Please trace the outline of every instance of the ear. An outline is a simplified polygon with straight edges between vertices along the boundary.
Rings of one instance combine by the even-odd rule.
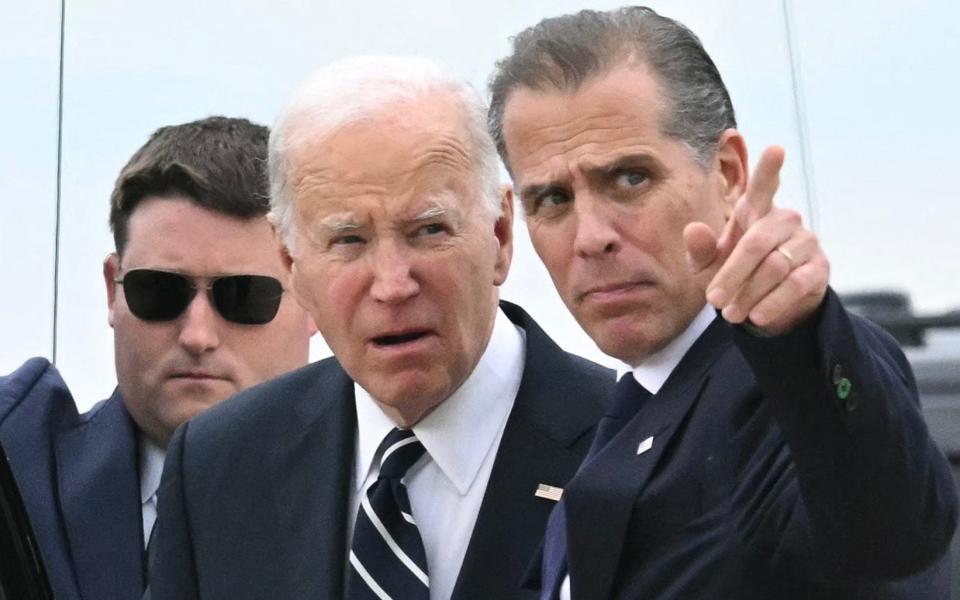
[[[119,284],[114,282],[119,272],[119,256],[115,253],[111,253],[104,259],[103,266],[103,274],[104,282],[106,287],[108,304],[108,323],[112,328],[114,325],[117,288]]]
[[[309,312],[306,312],[307,326],[308,337],[311,337],[318,332],[318,328],[312,316]]]
[[[746,143],[741,133],[737,130],[732,128],[724,131],[719,140],[714,160],[714,167],[718,176],[718,183],[720,187],[724,216],[729,220],[737,200],[746,192],[748,180],[748,160]]]
[[[270,225],[275,244],[280,256],[283,266],[289,274],[293,264],[293,259],[288,247],[284,239],[276,218],[272,212],[267,214],[267,220]]]
[[[282,265],[288,277],[291,275],[294,268],[294,259],[288,247],[281,241],[278,245],[278,250]]]
[[[505,281],[512,261],[513,245],[513,219],[514,215],[513,190],[511,184],[504,184],[501,188],[501,195],[500,204],[502,213],[494,225],[494,233],[498,243],[497,256],[495,267],[494,285],[499,286]]]

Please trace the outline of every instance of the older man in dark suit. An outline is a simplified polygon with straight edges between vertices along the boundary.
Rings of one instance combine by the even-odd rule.
[[[942,556],[956,524],[957,502],[947,464],[927,435],[909,367],[893,340],[875,327],[847,314],[828,286],[829,264],[814,234],[802,226],[799,214],[772,205],[784,151],[768,148],[749,183],[745,141],[736,126],[730,98],[712,61],[689,29],[642,7],[604,13],[589,11],[543,21],[515,37],[513,54],[500,63],[492,83],[490,126],[520,195],[533,243],[568,308],[601,348],[629,365],[585,463],[569,486],[548,527],[540,585],[543,599],[857,599],[942,597],[945,569],[941,562],[912,580],[898,580],[926,568]]]
[[[356,59],[328,66],[313,77],[291,102],[272,132],[270,157],[273,213],[286,244],[294,285],[302,304],[309,310],[335,356],[253,389],[180,429],[172,444],[161,488],[161,511],[153,599],[311,598],[501,599],[533,597],[518,585],[539,542],[550,510],[585,453],[614,374],[560,350],[519,306],[498,302],[498,287],[506,278],[512,255],[512,193],[499,185],[496,151],[485,129],[485,108],[475,91],[430,62],[414,59]]]

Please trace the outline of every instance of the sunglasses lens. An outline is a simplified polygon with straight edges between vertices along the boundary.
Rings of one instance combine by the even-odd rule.
[[[283,290],[282,285],[278,280],[271,277],[255,275],[236,275],[219,278],[213,284],[213,296],[217,309],[226,320],[242,324],[264,324],[269,322],[275,317],[281,301]]]
[[[132,313],[138,318],[149,321],[172,320],[181,314],[192,298],[195,292],[186,278],[180,274],[144,269],[127,272],[122,282],[127,305]]]

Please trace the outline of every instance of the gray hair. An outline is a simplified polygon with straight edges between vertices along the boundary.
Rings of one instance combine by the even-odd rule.
[[[498,62],[490,82],[491,104],[488,116],[488,127],[506,167],[510,169],[503,133],[503,122],[505,107],[511,93],[517,89],[576,91],[589,78],[601,75],[622,64],[647,64],[663,86],[666,103],[662,129],[663,133],[684,143],[701,165],[706,166],[715,154],[720,136],[725,129],[737,126],[729,94],[715,65],[694,33],[677,21],[664,17],[647,7],[625,7],[606,12],[585,10],[575,14],[546,19],[518,34],[513,40],[513,54]]]
[[[271,218],[279,228],[286,244],[292,248],[295,214],[289,176],[289,154],[305,141],[322,139],[351,124],[370,116],[385,112],[395,104],[425,99],[439,92],[451,92],[462,106],[476,174],[479,179],[485,213],[495,220],[501,215],[499,169],[495,146],[486,128],[487,107],[477,90],[468,83],[432,61],[411,57],[357,57],[334,62],[316,71],[296,93],[277,118],[269,138],[268,162],[271,196]]]

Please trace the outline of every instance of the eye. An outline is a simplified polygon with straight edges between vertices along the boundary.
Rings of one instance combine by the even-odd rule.
[[[429,223],[418,228],[415,234],[422,236],[430,236],[440,234],[446,232],[446,227],[441,223]]]
[[[567,203],[571,201],[568,193],[558,190],[550,190],[542,196],[541,195],[540,204],[546,207],[556,207]]]
[[[573,200],[572,196],[568,191],[558,188],[553,188],[547,190],[528,201],[525,198],[523,203],[527,215],[532,216],[543,216],[545,217],[554,216],[562,212]]]
[[[641,170],[631,169],[618,172],[615,180],[618,187],[627,188],[632,188],[641,185],[648,180],[649,176],[646,172]]]
[[[360,236],[355,234],[346,234],[344,235],[340,235],[332,238],[330,242],[332,246],[343,245],[361,244],[366,241]]]

